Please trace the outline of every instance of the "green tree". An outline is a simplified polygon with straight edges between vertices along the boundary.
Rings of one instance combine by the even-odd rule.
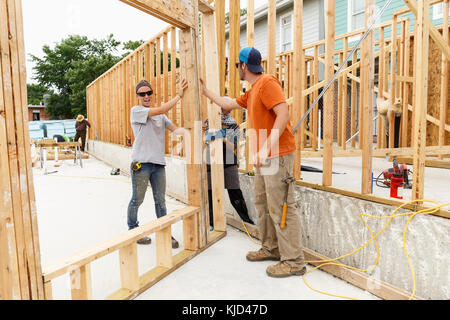
[[[241,17],[247,14],[247,8],[244,8],[240,10],[240,15]],[[229,12],[225,14],[225,24],[229,24]]]
[[[89,40],[86,36],[72,35],[56,44],[53,49],[46,45],[43,47],[44,57],[41,58],[31,55],[32,60],[35,62],[34,73],[34,78],[41,85],[55,90],[50,99],[46,110],[52,119],[65,118],[72,118],[78,114],[86,114],[86,86],[95,79],[109,69],[121,59],[122,57],[114,55],[121,43],[113,38],[112,34],[105,39],[99,40]]]
[[[164,54],[162,50],[160,52],[160,74],[163,74],[164,72]],[[172,64],[171,54],[169,51],[168,56],[168,71],[170,72],[172,69],[171,62]],[[155,77],[156,75],[156,55],[157,57],[156,50],[156,46],[154,49],[154,72],[153,72]],[[176,58],[176,68],[179,68],[180,66],[180,62],[179,58]]]
[[[70,101],[70,96],[61,94],[52,94],[49,99],[48,103],[46,107],[46,113],[50,115],[50,120],[59,119],[69,119],[73,118],[72,107]]]
[[[43,95],[47,94],[51,94],[54,92],[42,85],[36,84],[27,84],[28,105],[41,105],[44,101]]]
[[[130,40],[130,41],[123,43],[122,49],[127,51],[121,56],[124,58],[128,55],[135,50],[144,43],[144,40],[140,40],[134,41]]]
[[[122,50],[128,50],[122,55],[123,59],[143,44],[144,42],[143,40],[139,40],[137,41],[129,41],[123,44]],[[164,69],[163,63],[164,57],[163,50],[160,51],[160,56],[161,74],[165,73],[163,67]],[[156,45],[154,48],[154,57],[155,57],[153,62],[154,64],[154,74],[156,77]],[[168,53],[168,70],[171,71],[171,53]],[[176,67],[178,68],[180,63],[178,58],[176,58]]]

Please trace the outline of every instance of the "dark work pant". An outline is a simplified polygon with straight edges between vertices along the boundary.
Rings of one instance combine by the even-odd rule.
[[[395,116],[394,119],[394,148],[398,148],[399,146],[399,136],[401,124],[401,116]],[[389,148],[391,148],[391,146],[389,146],[389,135],[387,132],[386,136],[387,146]]]
[[[77,130],[74,140],[76,143],[81,137],[81,151],[84,151],[85,147],[86,139],[86,131],[82,131],[78,132]]]
[[[232,205],[237,212],[241,219],[245,222],[252,224],[255,223],[249,218],[248,211],[245,200],[242,193],[241,189],[227,189],[230,201]],[[214,226],[213,213],[213,207],[212,190],[209,189],[208,192],[209,212],[210,222],[210,226]]]

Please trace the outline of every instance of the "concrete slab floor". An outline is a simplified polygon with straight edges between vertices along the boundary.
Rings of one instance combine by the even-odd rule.
[[[358,192],[361,192],[361,174],[362,162],[361,157],[337,157],[333,159],[333,172],[335,172],[332,177],[332,186]],[[424,195],[424,199],[437,201],[441,203],[446,203],[450,202],[450,195],[448,191],[450,187],[450,170],[441,168],[425,167]],[[373,158],[373,175],[375,180],[385,169],[392,168],[392,161],[380,158]],[[302,171],[301,175],[304,181],[322,184],[322,174],[313,172]],[[302,158],[302,165],[309,166],[322,170],[323,164],[322,158]],[[377,186],[374,181],[373,186],[373,194],[379,196],[390,198],[390,189]],[[403,201],[411,201],[411,189],[405,189],[401,188],[398,193],[403,195]],[[408,169],[413,170],[413,165],[407,165]],[[381,175],[380,180],[380,184],[382,184],[383,176]],[[412,178],[412,174],[409,176]]]
[[[83,162],[83,168],[69,160],[63,161],[62,167],[54,168],[52,160],[48,164],[48,172],[59,171],[45,176],[39,168],[33,168],[42,266],[44,271],[46,265],[92,246],[126,231],[126,215],[128,203],[131,197],[131,182],[127,176],[110,176],[111,167],[91,157]],[[245,233],[228,226],[227,236],[189,261],[135,299],[141,300],[152,299],[177,300],[181,299],[194,300],[213,300],[218,299],[231,300],[254,299],[263,300],[340,299],[318,293],[307,287],[301,277],[292,277],[280,279],[269,278],[264,270],[273,262],[248,262],[245,258],[246,251],[259,249],[259,245],[251,241]],[[93,299],[103,299],[120,288],[120,276],[118,251],[91,263],[92,285]],[[314,288],[336,294],[367,300],[378,300],[375,296],[327,273],[316,270],[306,276],[306,280]],[[139,274],[141,275],[156,265],[155,244],[138,246]],[[68,274],[53,280],[53,299],[70,299],[70,280]],[[156,218],[151,190],[149,187],[145,200],[140,209],[138,217],[141,225]],[[172,225],[172,233],[180,243],[180,248],[172,251],[175,254],[182,250],[182,221]],[[166,202],[168,213],[186,205],[167,196]]]

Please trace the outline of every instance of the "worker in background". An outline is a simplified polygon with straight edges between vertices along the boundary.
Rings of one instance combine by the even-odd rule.
[[[69,140],[66,136],[57,134],[55,134],[54,136],[53,134],[53,139],[57,141],[55,142],[69,142]]]
[[[184,135],[184,129],[176,126],[169,120],[165,114],[177,104],[182,98],[187,85],[185,79],[181,82],[179,91],[176,96],[166,103],[158,107],[153,107],[153,90],[149,82],[142,80],[136,85],[136,95],[140,104],[131,108],[130,117],[130,121],[135,138],[132,151],[131,177],[132,183],[132,198],[129,203],[127,214],[127,222],[129,230],[133,229],[139,226],[137,218],[138,210],[144,199],[149,182],[152,188],[155,208],[157,219],[165,216],[167,212],[165,201],[166,185],[165,164],[165,131],[167,129],[177,135]],[[140,244],[151,244],[151,237],[144,237],[136,241]],[[179,248],[177,240],[172,237],[172,248]]]
[[[87,131],[87,127],[91,127],[91,124],[86,120],[85,119],[83,115],[78,115],[75,124],[76,134],[74,140],[74,142],[78,142],[78,141],[81,137],[81,151],[83,151],[84,153],[86,140]]]
[[[301,241],[300,221],[295,209],[293,190],[282,180],[293,175],[294,152],[296,149],[294,136],[291,132],[289,112],[281,84],[274,76],[269,74],[265,75],[261,63],[261,53],[253,47],[248,47],[241,50],[239,60],[236,64],[241,80],[248,81],[252,87],[237,99],[229,100],[206,88],[205,84],[201,81],[203,94],[219,106],[225,113],[234,109],[243,108],[247,109],[249,129],[254,133],[249,136],[252,146],[257,146],[254,163],[255,169],[255,205],[259,219],[259,231],[262,246],[260,250],[248,252],[246,257],[248,261],[280,260],[280,262],[267,268],[266,273],[272,277],[284,277],[304,274],[306,269]],[[284,201],[287,197],[287,206],[285,228],[280,227]],[[278,163],[278,168],[277,172],[266,173],[265,166],[271,168]]]
[[[221,132],[223,139],[223,154],[224,176],[224,185],[227,190],[231,204],[243,221],[254,225],[254,223],[249,216],[247,206],[240,187],[238,165],[238,143],[240,135],[240,129],[235,120],[230,114],[221,114],[221,118],[222,128]],[[208,195],[210,224],[210,230],[214,230],[213,209],[213,199],[212,199],[210,155],[209,144],[207,144],[206,151],[206,157],[208,181]],[[203,125],[203,130],[207,132],[209,128],[208,118]]]

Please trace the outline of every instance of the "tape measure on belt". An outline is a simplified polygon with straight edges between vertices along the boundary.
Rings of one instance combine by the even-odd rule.
[[[132,163],[132,170],[135,172],[139,171],[141,169],[142,165],[140,162],[136,162]]]

